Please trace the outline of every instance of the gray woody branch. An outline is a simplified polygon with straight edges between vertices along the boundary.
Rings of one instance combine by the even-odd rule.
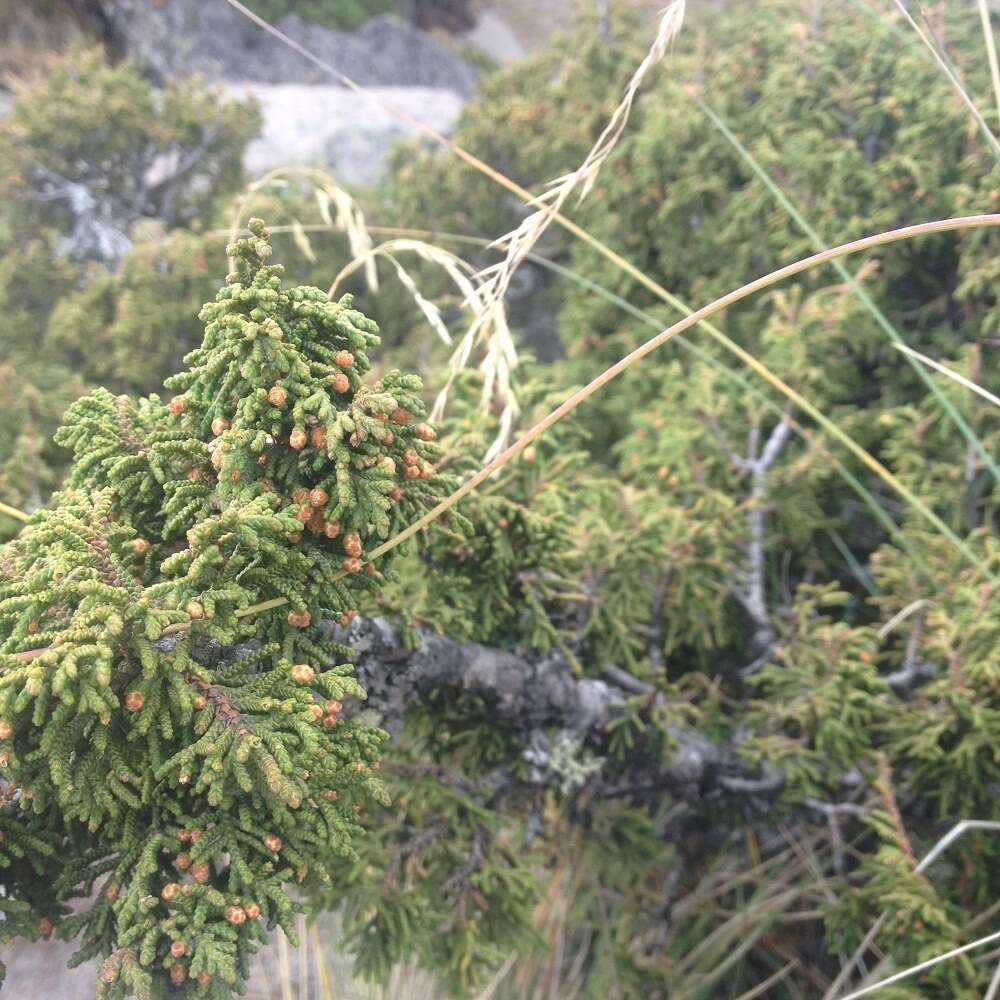
[[[368,692],[368,705],[382,716],[381,725],[395,735],[400,732],[407,709],[433,691],[450,689],[476,695],[488,704],[493,716],[521,733],[527,745],[535,735],[549,728],[562,732],[599,751],[607,742],[610,724],[622,713],[625,703],[636,696],[648,698],[650,705],[663,697],[650,690],[644,693],[599,679],[577,677],[563,659],[552,655],[536,656],[459,642],[423,629],[416,630],[417,647],[408,648],[401,630],[382,619],[357,618],[346,630],[330,625],[333,637],[353,648],[358,679]],[[604,788],[605,794],[628,794],[661,789],[694,798],[727,794],[760,797],[772,796],[783,787],[783,776],[770,769],[759,775],[739,757],[732,746],[718,746],[693,730],[675,726],[668,730],[676,746],[669,759],[653,761],[637,746],[642,782]]]
[[[767,602],[765,575],[766,562],[765,557],[766,518],[765,497],[768,487],[769,473],[790,438],[792,427],[788,417],[784,417],[776,425],[758,455],[759,431],[755,426],[751,432],[747,459],[733,456],[734,464],[751,476],[750,508],[747,515],[749,538],[743,585],[734,588],[734,593],[755,625],[754,646],[759,652],[758,659],[743,671],[744,675],[752,673],[766,662],[775,641],[775,634]]]

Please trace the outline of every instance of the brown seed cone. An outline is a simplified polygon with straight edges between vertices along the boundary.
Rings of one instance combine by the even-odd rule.
[[[343,394],[349,391],[350,385],[350,381],[347,375],[341,372],[332,376],[330,380],[331,386],[336,393]]]
[[[350,367],[354,365],[355,360],[354,356],[350,351],[342,350],[337,352],[334,359],[336,364],[341,367]]]
[[[308,437],[305,431],[301,429],[294,429],[289,436],[289,444],[292,449],[297,450],[301,450],[307,445]]]
[[[280,386],[273,386],[268,392],[268,400],[271,405],[275,407],[280,407],[284,405],[288,397],[288,393],[286,389]]]
[[[315,678],[315,670],[310,666],[306,664],[295,664],[291,670],[291,677],[295,683],[303,685],[311,683]]]

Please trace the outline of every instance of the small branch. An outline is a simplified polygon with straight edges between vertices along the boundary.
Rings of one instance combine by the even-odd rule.
[[[828,803],[813,799],[806,799],[804,804],[808,807],[824,814],[827,820],[833,857],[834,870],[838,875],[842,875],[846,872],[845,853],[845,845],[841,822],[842,816],[850,816],[859,817],[865,815],[869,810],[854,803]]]
[[[749,435],[747,457],[741,460],[741,467],[750,472],[752,479],[749,510],[747,514],[749,537],[746,566],[743,586],[734,589],[735,596],[739,599],[756,627],[754,646],[765,659],[776,638],[767,603],[765,576],[766,566],[765,546],[767,517],[764,502],[768,487],[769,473],[790,438],[792,430],[792,416],[790,412],[777,423],[758,456],[759,440],[759,428],[752,428]]]
[[[791,435],[791,416],[790,412],[778,423],[772,432],[758,461],[755,471],[763,474],[767,473],[774,464]]]
[[[33,176],[44,188],[30,193],[26,196],[35,201],[62,201],[67,204],[73,217],[73,231],[59,241],[58,254],[78,260],[93,259],[109,267],[117,264],[131,249],[131,241],[121,228],[100,217],[101,206],[99,201],[84,184],[72,181],[36,163],[32,169]]]
[[[652,694],[655,690],[653,686],[639,680],[617,666],[609,665],[604,668],[604,674],[616,684],[626,690],[638,695],[645,695]]]
[[[923,629],[922,620],[918,620],[907,641],[907,647],[903,665],[900,669],[885,676],[886,681],[896,694],[903,695],[907,694],[919,685],[933,678],[937,672],[936,666],[920,659],[919,655]]]

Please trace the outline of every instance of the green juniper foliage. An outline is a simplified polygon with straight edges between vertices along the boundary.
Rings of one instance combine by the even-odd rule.
[[[327,638],[321,623],[332,616],[346,623],[381,584],[383,564],[363,563],[366,549],[407,523],[448,485],[432,468],[438,451],[422,415],[418,378],[394,371],[370,386],[361,381],[378,338],[371,320],[313,287],[284,288],[262,223],[251,221],[252,236],[229,247],[236,266],[215,301],[202,310],[206,339],[169,384],[178,394],[166,405],[156,395],[138,401],[99,390],[72,405],[57,438],[74,456],[66,487],[0,553],[0,721],[6,800],[1,823],[6,938],[51,932],[83,937],[78,959],[99,955],[104,994],[158,996],[168,985],[190,982],[196,996],[224,996],[245,982],[250,956],[270,926],[293,932],[291,884],[308,888],[333,882],[361,833],[358,813],[385,795],[375,773],[384,733],[339,717],[345,700],[365,697],[347,665],[331,666],[347,652]],[[100,892],[81,912],[69,916],[63,901],[93,892]]]

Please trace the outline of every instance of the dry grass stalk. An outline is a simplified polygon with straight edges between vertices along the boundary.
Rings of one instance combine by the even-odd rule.
[[[1000,122],[1000,65],[998,61],[995,42],[987,0],[978,0],[978,4],[985,45],[987,53],[998,116],[998,122]]]
[[[943,57],[934,41],[916,22],[902,0],[894,0],[894,4],[908,24],[917,34],[951,84],[974,119],[996,158],[1000,161],[1000,144],[988,125],[961,81]]]
[[[987,400],[994,405],[1000,406],[1000,398],[976,383],[943,364],[904,344],[893,344],[896,348],[908,355],[917,359],[929,367],[945,375],[952,380]]]
[[[413,253],[425,261],[435,264],[442,268],[462,294],[462,303],[476,312],[481,299],[479,291],[472,280],[476,272],[472,266],[453,253],[422,240],[403,237],[383,242],[363,256],[357,256],[342,268],[333,281],[328,291],[331,296],[335,296],[342,283],[360,268],[367,265],[369,261],[382,257],[386,258],[393,266],[400,281],[413,298],[432,327],[445,344],[452,345],[452,337],[442,319],[438,307],[420,293],[412,277],[399,260],[398,253]]]
[[[648,73],[663,57],[681,29],[687,0],[673,0],[663,13],[653,44],[631,78],[620,101],[602,133],[580,166],[573,171],[553,181],[545,192],[530,203],[537,207],[513,231],[498,239],[494,244],[505,249],[505,259],[483,270],[482,275],[488,306],[486,314],[472,326],[466,336],[472,343],[483,335],[487,343],[487,359],[483,366],[487,376],[483,391],[484,403],[488,403],[497,388],[503,389],[505,379],[509,379],[509,354],[493,341],[503,342],[509,335],[501,310],[513,275],[527,257],[573,193],[577,192],[581,202],[591,190],[603,165],[623,134],[637,94]],[[503,442],[499,439],[487,456],[487,461],[498,452]],[[502,420],[512,425],[513,421],[505,405]]]

